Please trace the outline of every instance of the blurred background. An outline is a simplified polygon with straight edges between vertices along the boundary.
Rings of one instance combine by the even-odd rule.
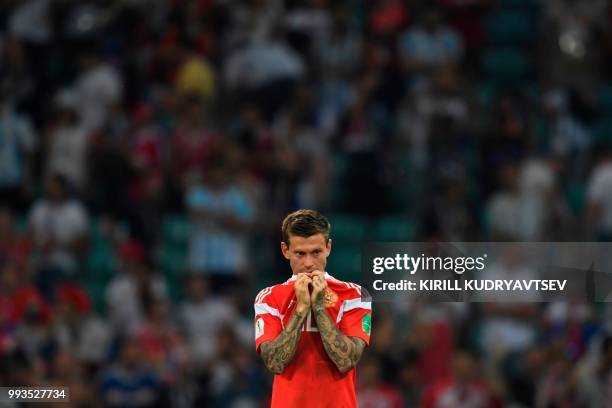
[[[253,349],[253,299],[261,288],[286,280],[291,272],[280,252],[280,222],[289,211],[316,207],[331,220],[333,247],[327,270],[337,278],[359,282],[359,250],[362,241],[608,241],[612,236],[612,9],[608,0],[348,0],[341,2],[329,0],[1,0],[0,11],[0,386],[69,385],[73,406],[267,407],[272,380]],[[372,343],[357,369],[360,407],[612,407],[612,308],[605,304],[398,304],[375,304]],[[507,276],[523,272],[511,258],[500,269]]]

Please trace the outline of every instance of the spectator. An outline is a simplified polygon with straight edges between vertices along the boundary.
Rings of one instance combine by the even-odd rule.
[[[453,135],[466,130],[469,124],[468,119],[471,107],[456,68],[451,65],[445,65],[438,68],[433,72],[431,82],[420,87],[416,87],[407,99],[399,114],[399,122],[400,137],[410,143],[412,157],[416,167],[425,167],[438,157],[430,157],[442,146],[447,146],[452,140]],[[443,135],[443,140],[429,140],[428,136],[434,136],[433,131],[440,122],[445,123],[445,131]],[[446,161],[448,148],[439,153]],[[460,146],[453,146],[452,152],[456,154],[460,150]]]
[[[382,378],[380,364],[376,358],[364,359],[360,362],[360,372],[357,389],[359,406],[363,408],[374,408],[378,407],[401,408],[405,406],[403,398],[399,388],[391,384],[384,382]]]
[[[332,23],[327,0],[309,0],[305,3],[287,11],[285,17],[284,21],[288,36],[288,39],[293,48],[299,51],[307,60],[311,55],[313,44],[319,43],[323,38],[327,38],[331,29]]]
[[[576,388],[578,403],[591,407],[605,407],[612,397],[612,337],[608,336],[602,339],[596,358],[589,358],[584,360],[579,369],[577,375],[577,383]]]
[[[82,191],[87,182],[88,170],[86,166],[86,161],[90,144],[90,134],[78,117],[79,103],[75,96],[68,91],[63,91],[56,97],[56,104],[57,114],[55,122],[49,132],[48,149],[46,168],[46,174],[58,174],[64,177],[68,183],[78,191]]]
[[[178,95],[192,95],[197,96],[203,100],[208,100],[214,95],[215,89],[215,76],[214,72],[207,61],[195,54],[186,57],[184,62],[177,72],[176,85]]]
[[[220,329],[227,321],[236,321],[236,311],[232,304],[224,297],[211,295],[208,279],[202,275],[194,274],[188,278],[186,286],[187,299],[179,306],[179,318],[186,336],[193,361],[195,367],[204,367],[214,356],[216,352],[216,339]]]
[[[427,76],[436,69],[445,65],[458,63],[462,56],[463,48],[461,39],[454,29],[444,23],[444,18],[440,11],[432,8],[426,11],[422,17],[420,23],[410,28],[402,35],[399,45],[399,52],[403,69],[407,73],[414,73],[420,77]]]
[[[350,27],[350,11],[343,7],[338,7],[335,11],[333,17],[333,25],[325,37],[320,38],[315,45],[315,63],[318,64],[322,75],[342,79],[344,75],[353,73],[360,62],[362,57],[362,38]]]
[[[453,376],[450,378],[431,385],[425,392],[419,406],[422,408],[432,408],[441,407],[451,404],[457,407],[502,407],[501,403],[492,396],[483,383],[479,376],[477,360],[469,353],[464,351],[460,351],[453,357]]]
[[[79,60],[80,70],[80,74],[77,78],[74,87],[75,96],[78,101],[78,113],[83,127],[91,131],[100,129],[105,126],[112,112],[116,109],[122,98],[123,87],[121,75],[115,68],[101,60],[100,55],[91,49],[82,55]]]
[[[189,267],[192,271],[204,274],[210,278],[214,290],[222,289],[227,290],[242,282],[245,278],[248,246],[246,238],[253,221],[254,209],[250,199],[237,182],[234,164],[228,161],[229,157],[227,152],[222,152],[212,158],[204,175],[204,183],[193,186],[186,194],[186,203],[194,227],[189,242]]]
[[[190,95],[182,98],[182,105],[180,111],[180,119],[171,137],[171,151],[170,164],[172,173],[181,183],[183,187],[188,186],[197,180],[197,173],[207,166],[211,156],[220,142],[219,135],[214,132],[206,121],[205,102],[198,95]]]
[[[267,382],[261,371],[257,370],[253,356],[248,354],[245,348],[240,345],[232,327],[225,325],[218,333],[216,340],[217,344],[215,357],[210,366],[210,381],[209,386],[211,393],[210,404],[216,406],[239,406],[243,404],[247,406],[254,405],[258,399],[262,398],[262,387],[266,386]]]
[[[166,406],[162,396],[162,387],[156,373],[144,363],[144,356],[139,342],[131,338],[125,338],[121,344],[119,350],[119,359],[114,365],[101,374],[99,386],[102,397],[105,406],[130,408],[143,407],[161,407]]]
[[[76,406],[88,406],[93,407],[100,406],[99,402],[93,393],[92,386],[86,380],[88,379],[84,375],[84,368],[79,360],[74,357],[69,351],[60,351],[55,354],[52,360],[50,369],[49,377],[46,383],[47,386],[56,387],[65,387],[69,389],[70,395],[70,403]]]
[[[295,199],[299,207],[319,207],[323,204],[326,194],[327,180],[329,176],[329,143],[320,126],[314,107],[314,96],[309,88],[303,86],[298,89],[295,103],[288,109],[280,114],[274,124],[273,129],[274,142],[278,154],[282,157],[292,157],[294,161],[293,165],[300,169],[298,173],[297,189]]]
[[[171,319],[169,307],[168,303],[158,302],[154,302],[147,305],[145,318],[139,327],[135,330],[135,337],[139,342],[144,352],[146,362],[156,371],[161,381],[166,384],[174,384],[177,380],[178,374],[189,359],[183,338],[180,334],[177,327]]]
[[[31,244],[18,229],[17,223],[11,210],[7,208],[0,207],[0,264],[12,261],[19,261],[23,262],[29,254]]]
[[[369,28],[374,35],[380,40],[386,40],[391,43],[404,27],[408,21],[408,11],[404,2],[396,0],[377,0],[369,16]]]
[[[40,283],[47,295],[51,294],[56,281],[69,278],[76,278],[80,260],[87,246],[89,219],[85,208],[79,200],[70,196],[68,183],[64,177],[53,173],[46,182],[46,195],[33,204],[29,218],[29,226]]]
[[[546,130],[550,135],[548,138],[550,151],[556,154],[567,157],[571,155],[579,154],[584,152],[590,147],[591,141],[591,135],[589,129],[574,116],[570,110],[568,96],[560,90],[551,90],[543,96],[543,106]]]
[[[17,114],[12,103],[5,91],[0,91],[0,144],[0,167],[0,202],[10,205],[15,209],[23,208],[24,200],[31,199],[33,176],[33,165],[34,153],[37,146],[38,137],[28,116]]]
[[[262,41],[270,39],[274,30],[279,24],[283,14],[284,2],[280,0],[258,0],[248,3],[243,3],[233,4],[231,8],[231,13],[232,23],[228,28],[225,41],[229,50],[237,45],[243,44],[250,40]]]
[[[537,321],[538,311],[536,306],[532,303],[501,303],[505,300],[511,301],[513,295],[509,293],[492,292],[491,295],[500,300],[500,302],[489,302],[483,303],[483,315],[481,323],[481,347],[493,363],[502,362],[504,358],[513,353],[525,351],[535,343],[537,335]],[[505,250],[500,255],[501,259],[495,261],[487,269],[487,279],[523,279],[527,280],[534,279],[537,273],[524,263],[524,256],[519,247],[514,246]],[[537,301],[540,297],[540,293],[532,289],[528,294],[530,300]]]
[[[290,98],[292,89],[299,80],[303,78],[306,73],[304,62],[297,54],[281,41],[272,39],[265,41],[255,41],[240,48],[230,55],[225,63],[226,81],[231,90],[238,91],[239,95],[254,95],[254,101],[264,109],[264,115],[268,121],[272,119],[276,112]]]
[[[588,182],[586,192],[586,217],[587,225],[597,239],[604,241],[608,241],[612,235],[612,196],[610,193],[612,185],[612,153],[609,149],[605,148],[600,152],[600,159],[592,171]]]
[[[167,300],[167,290],[165,282],[162,277],[154,273],[147,260],[147,255],[142,244],[136,241],[128,241],[121,244],[119,251],[121,262],[121,272],[115,276],[106,289],[106,301],[110,320],[114,329],[120,334],[133,334],[144,318],[146,309],[149,304]]]
[[[104,362],[108,354],[113,334],[106,320],[96,316],[92,311],[91,300],[82,288],[74,285],[66,284],[58,288],[54,310],[52,333],[55,345],[59,351],[68,353],[79,362],[96,368]]]

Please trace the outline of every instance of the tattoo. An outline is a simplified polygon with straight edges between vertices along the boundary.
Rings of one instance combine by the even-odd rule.
[[[317,298],[313,306],[317,326],[321,336],[323,344],[327,354],[341,373],[346,373],[356,366],[363,352],[366,343],[360,338],[347,336],[340,331],[333,322],[323,303],[323,296]]]
[[[262,343],[260,347],[261,351],[261,355],[265,365],[269,370],[275,374],[281,374],[294,357],[300,335],[301,329],[308,312],[298,313],[296,309],[291,317],[287,325],[281,333],[272,341]]]

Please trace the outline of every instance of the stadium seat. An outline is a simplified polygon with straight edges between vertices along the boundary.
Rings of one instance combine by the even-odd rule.
[[[612,118],[605,118],[599,120],[594,124],[593,129],[593,137],[596,142],[601,142],[612,143]]]
[[[405,217],[384,217],[374,222],[373,233],[374,231],[374,239],[378,241],[387,241],[392,242],[410,241],[414,239],[415,227],[413,220]]]
[[[327,265],[327,271],[336,278],[342,280],[356,282],[360,281],[361,257],[361,248],[359,244],[349,245],[342,244],[333,246]]]
[[[180,246],[186,245],[189,234],[189,222],[187,217],[183,215],[168,215],[165,220],[163,225],[164,237],[164,241],[165,245]]]
[[[608,115],[612,114],[612,85],[608,85],[601,88],[597,97],[597,105],[598,111],[602,114]]]
[[[482,61],[482,69],[485,76],[489,79],[499,82],[514,83],[519,81],[525,77],[528,71],[528,61],[524,52],[518,49],[510,48],[503,48],[499,49],[489,49],[483,54]]]
[[[183,286],[183,278],[170,278],[166,275],[166,286],[168,291],[168,295],[171,301],[176,304],[181,299]]]
[[[341,243],[358,243],[365,239],[368,228],[368,220],[364,217],[348,215],[335,215],[328,218],[331,224],[331,237]]]
[[[86,259],[86,269],[90,278],[99,279],[107,279],[114,275],[117,268],[117,258],[110,244],[105,245],[99,244],[92,247],[89,252]]]
[[[17,231],[18,232],[22,234],[26,233],[27,232],[28,224],[29,219],[27,214],[20,214],[15,217],[15,227]]]
[[[576,214],[580,214],[582,211],[585,199],[586,188],[584,183],[577,182],[573,182],[568,185],[566,190],[566,194],[567,200],[569,205]]]
[[[100,314],[104,316],[106,309],[106,288],[109,282],[97,280],[88,280],[85,286],[88,293],[91,298],[95,311]]]
[[[530,13],[519,11],[511,11],[505,10],[491,15],[487,17],[485,25],[489,42],[493,45],[504,45],[508,46],[513,45],[521,46],[526,44],[533,33],[533,21]]]
[[[329,191],[328,202],[329,206],[333,211],[341,208],[345,200],[346,194],[344,184],[345,175],[348,167],[348,159],[346,155],[342,154],[335,154],[333,161],[332,187]]]
[[[539,0],[497,0],[497,5],[503,9],[520,8],[524,10],[526,9],[535,8],[538,6]]]
[[[170,278],[177,278],[185,274],[187,263],[187,253],[186,249],[179,249],[166,246],[163,250],[161,254],[160,265],[164,275]]]

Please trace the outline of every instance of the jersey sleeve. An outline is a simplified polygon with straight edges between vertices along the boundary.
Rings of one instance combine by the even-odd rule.
[[[260,353],[260,345],[264,342],[273,340],[279,335],[282,330],[282,325],[281,316],[277,306],[273,298],[271,288],[266,288],[257,295],[254,305],[255,318],[254,325],[256,351]]]
[[[361,295],[344,301],[341,307],[342,315],[339,324],[339,330],[346,335],[350,337],[356,337],[361,338],[368,347],[370,342],[372,312],[371,307],[371,301],[362,301]]]

